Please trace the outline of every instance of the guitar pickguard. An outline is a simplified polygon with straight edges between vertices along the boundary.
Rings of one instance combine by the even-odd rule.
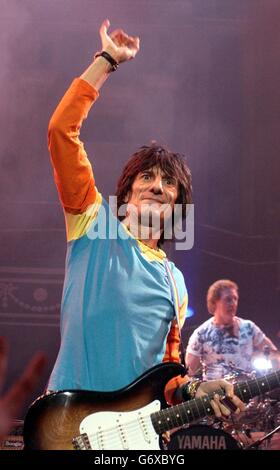
[[[137,410],[126,412],[109,412],[111,411],[100,412],[88,415],[81,423],[80,428],[81,435],[85,437],[80,442],[83,449],[83,442],[86,448],[88,443],[90,449],[99,450],[112,450],[116,449],[121,450],[147,450],[151,449],[155,450],[159,449],[159,437],[156,433],[152,424],[150,415],[155,412],[160,410],[160,400],[154,400],[153,402]]]

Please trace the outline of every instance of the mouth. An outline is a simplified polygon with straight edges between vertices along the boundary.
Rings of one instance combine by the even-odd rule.
[[[149,198],[144,198],[140,200],[142,201],[140,202],[144,202],[148,204],[165,204],[165,202],[157,199]]]

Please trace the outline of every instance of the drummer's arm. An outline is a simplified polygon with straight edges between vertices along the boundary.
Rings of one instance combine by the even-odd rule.
[[[200,357],[188,352],[186,354],[185,361],[186,365],[188,368],[188,375],[191,376],[195,375],[199,370],[201,365],[200,358]]]
[[[263,340],[256,348],[257,351],[263,352],[265,347],[269,347],[270,351],[273,352],[277,352],[278,350],[277,348],[271,340],[266,336],[265,337]]]
[[[262,358],[263,357],[267,354],[267,356],[266,357],[270,359],[273,370],[280,369],[280,352],[274,344],[269,338],[265,336],[265,337],[261,343],[256,347],[257,355],[260,353]],[[268,347],[268,351],[266,354],[265,350],[265,347]]]

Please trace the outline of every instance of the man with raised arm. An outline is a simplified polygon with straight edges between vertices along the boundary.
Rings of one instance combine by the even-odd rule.
[[[79,389],[83,390],[114,391],[125,387],[151,368],[164,361],[179,362],[179,330],[184,322],[187,305],[187,291],[182,273],[169,261],[161,248],[165,239],[164,227],[173,221],[174,204],[182,204],[184,217],[187,204],[191,203],[191,174],[182,156],[158,145],[143,146],[132,155],[121,174],[116,191],[118,214],[117,218],[96,187],[91,165],[80,137],[80,129],[104,83],[112,73],[125,62],[135,57],[139,50],[140,44],[139,38],[130,36],[120,29],[108,33],[109,21],[105,19],[100,28],[102,48],[85,72],[72,83],[53,114],[49,127],[49,148],[54,169],[55,180],[65,215],[68,245],[61,314],[61,343],[59,352],[48,386],[49,390]],[[165,389],[168,402],[173,403],[214,391],[222,387],[235,405],[238,411],[243,408],[243,403],[234,395],[232,385],[223,380],[193,385],[186,376],[172,378]],[[229,415],[230,411],[216,395],[211,402],[216,416]],[[113,235],[109,227],[117,228]]]

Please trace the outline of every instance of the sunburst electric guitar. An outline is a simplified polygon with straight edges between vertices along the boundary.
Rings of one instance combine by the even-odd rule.
[[[63,391],[47,394],[39,398],[32,404],[27,413],[24,424],[24,443],[25,449],[38,450],[116,450],[160,450],[160,441],[159,436],[166,431],[191,423],[199,419],[213,414],[213,410],[210,404],[213,394],[189,401],[168,408],[164,398],[164,389],[167,382],[172,378],[179,375],[184,375],[185,371],[182,365],[170,362],[161,364],[152,368],[127,387],[115,392],[99,392],[75,390]],[[235,394],[245,402],[255,396],[263,394],[280,386],[280,370],[256,379],[252,379],[234,386]]]

